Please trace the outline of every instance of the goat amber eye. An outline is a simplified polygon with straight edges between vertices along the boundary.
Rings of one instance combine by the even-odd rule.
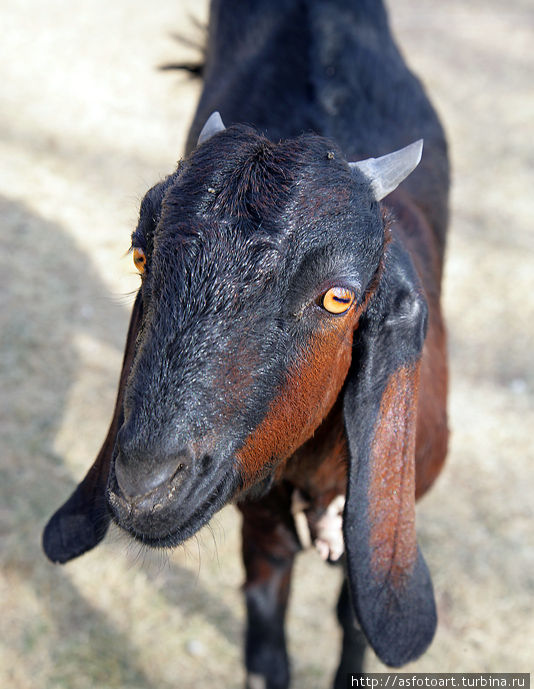
[[[133,248],[133,260],[136,267],[139,273],[142,274],[145,272],[146,264],[146,257],[144,251],[140,248]]]
[[[322,301],[322,306],[329,312],[335,314],[342,314],[349,310],[355,299],[355,296],[353,292],[343,287],[333,287],[324,294]]]

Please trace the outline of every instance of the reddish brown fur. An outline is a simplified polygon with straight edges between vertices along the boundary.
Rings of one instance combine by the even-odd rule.
[[[286,382],[271,406],[265,419],[251,435],[238,455],[243,485],[247,487],[260,477],[264,468],[288,459],[300,446],[308,440],[327,415],[338,396],[350,366],[353,332],[360,310],[352,309],[348,315],[332,319],[310,342],[305,356],[288,374]],[[278,467],[278,478],[283,474],[283,464]]]
[[[441,470],[446,456],[448,444],[448,431],[446,407],[447,387],[446,337],[439,311],[430,309],[429,327],[421,361],[420,387],[417,420],[416,447],[415,459],[416,467],[416,499],[420,498],[431,486]]]
[[[389,210],[385,208],[386,241],[392,232],[400,234],[411,254],[422,283],[429,308],[428,330],[419,368],[419,389],[416,418],[415,451],[415,495],[417,499],[428,490],[439,473],[446,456],[448,435],[446,411],[447,381],[446,338],[439,303],[441,263],[433,232],[422,213],[406,194],[399,190],[389,197],[395,221],[389,229]],[[276,434],[278,451],[286,443],[281,452],[292,457],[280,465],[276,475],[299,489],[311,501],[307,514],[313,535],[315,523],[335,496],[346,492],[348,449],[343,420],[341,396],[321,423],[319,413],[314,418],[314,424],[319,426],[310,438],[309,425],[300,437],[293,426],[287,423],[283,414],[294,410],[293,403],[305,404],[308,393],[320,394],[321,384],[299,388],[299,376],[325,361],[323,349],[323,355],[309,358],[301,368],[288,377],[288,384],[272,406],[268,416],[247,442],[245,458],[248,463],[250,476],[272,458],[271,433]],[[412,563],[414,542],[405,539],[398,553],[400,558],[396,565],[400,571],[403,563]],[[378,449],[388,431],[377,424],[374,445],[378,456]],[[383,398],[383,405],[387,405],[386,395],[392,396],[394,386],[401,390],[398,378],[396,384],[392,379]],[[364,310],[378,283],[380,274],[379,270],[360,312]],[[329,399],[343,384],[339,375],[329,388]],[[378,511],[383,503],[378,483],[373,487]],[[378,544],[377,561],[385,556],[385,550]],[[300,416],[308,421],[307,407],[302,407]],[[348,369],[346,356],[351,354],[348,346],[342,370]],[[383,420],[387,425],[391,420],[386,413]],[[415,420],[412,408],[409,419]],[[300,438],[305,435],[309,437],[302,442]],[[353,328],[358,325],[355,317]]]
[[[315,447],[317,443],[316,437],[311,438],[319,427],[324,430],[319,434],[328,444],[331,433],[330,423],[322,425],[339,395],[351,363],[353,334],[359,318],[377,288],[382,268],[381,263],[361,303],[352,307],[347,315],[332,318],[308,346],[308,356],[289,372],[286,382],[262,423],[255,430],[237,455],[243,487],[247,487],[260,477],[263,470],[277,464],[276,479],[286,478],[286,460],[296,452],[301,456],[307,457],[311,447]],[[332,465],[338,465],[335,493],[332,488],[319,503],[326,508],[328,496],[332,493],[332,498],[344,490],[346,479],[346,466],[340,471],[339,456],[346,457],[347,447],[342,422],[337,424],[338,432],[337,452],[319,453],[327,463],[319,462],[320,472],[315,478],[319,485],[324,485],[324,479],[330,475]],[[389,240],[389,228],[385,234],[385,245]],[[334,418],[341,417],[339,412]]]
[[[410,571],[415,561],[416,552],[414,499],[415,491],[415,473],[413,459],[415,440],[415,427],[419,368],[418,364],[398,369],[390,378],[382,397],[371,450],[371,473],[368,492],[371,556],[371,565],[375,573],[382,575],[388,573],[392,583],[401,584],[403,574]]]
[[[316,537],[316,524],[334,498],[341,494],[345,494],[346,488],[349,453],[343,420],[341,396],[340,396],[329,414],[312,437],[295,452],[285,467],[283,478],[301,491],[302,495],[309,501],[309,507],[306,512],[312,537]]]

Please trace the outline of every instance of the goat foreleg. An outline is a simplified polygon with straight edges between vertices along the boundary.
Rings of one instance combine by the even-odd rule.
[[[294,557],[299,547],[289,508],[289,502],[285,505],[285,496],[271,495],[257,502],[240,505],[244,518],[242,533],[243,539],[243,556],[246,573],[245,593],[247,612],[247,625],[245,645],[245,654],[247,674],[246,689],[286,689],[289,685],[289,666],[284,627]]]

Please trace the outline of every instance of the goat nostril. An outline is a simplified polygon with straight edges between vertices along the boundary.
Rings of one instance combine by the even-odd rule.
[[[174,492],[177,488],[179,483],[178,476],[184,472],[186,465],[183,461],[176,463],[176,458],[169,457],[156,462],[145,463],[138,461],[130,461],[119,451],[115,464],[115,476],[121,492],[128,499],[139,499],[159,488],[168,485],[170,491]]]
[[[183,463],[179,463],[175,471],[172,475],[169,480],[169,482],[174,490],[177,485],[179,481],[177,480],[178,476],[182,473],[185,468],[185,466]]]

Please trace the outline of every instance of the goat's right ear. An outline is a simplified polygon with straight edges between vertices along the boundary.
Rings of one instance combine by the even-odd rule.
[[[110,517],[105,496],[116,435],[122,422],[123,392],[135,353],[135,344],[141,321],[143,311],[141,294],[139,291],[135,301],[130,321],[115,407],[112,420],[106,438],[94,463],[89,470],[86,476],[63,506],[58,509],[46,525],[43,535],[43,548],[50,561],[63,564],[93,548],[105,537],[110,521]]]
[[[415,439],[420,362],[426,332],[427,306],[410,258],[399,243],[394,240],[387,245],[383,269],[378,286],[360,320],[355,336],[353,359],[345,387],[344,416],[351,457],[343,526],[351,598],[363,632],[380,659],[390,666],[400,666],[421,655],[433,638],[436,624],[436,612],[430,575],[416,542],[415,525]]]

